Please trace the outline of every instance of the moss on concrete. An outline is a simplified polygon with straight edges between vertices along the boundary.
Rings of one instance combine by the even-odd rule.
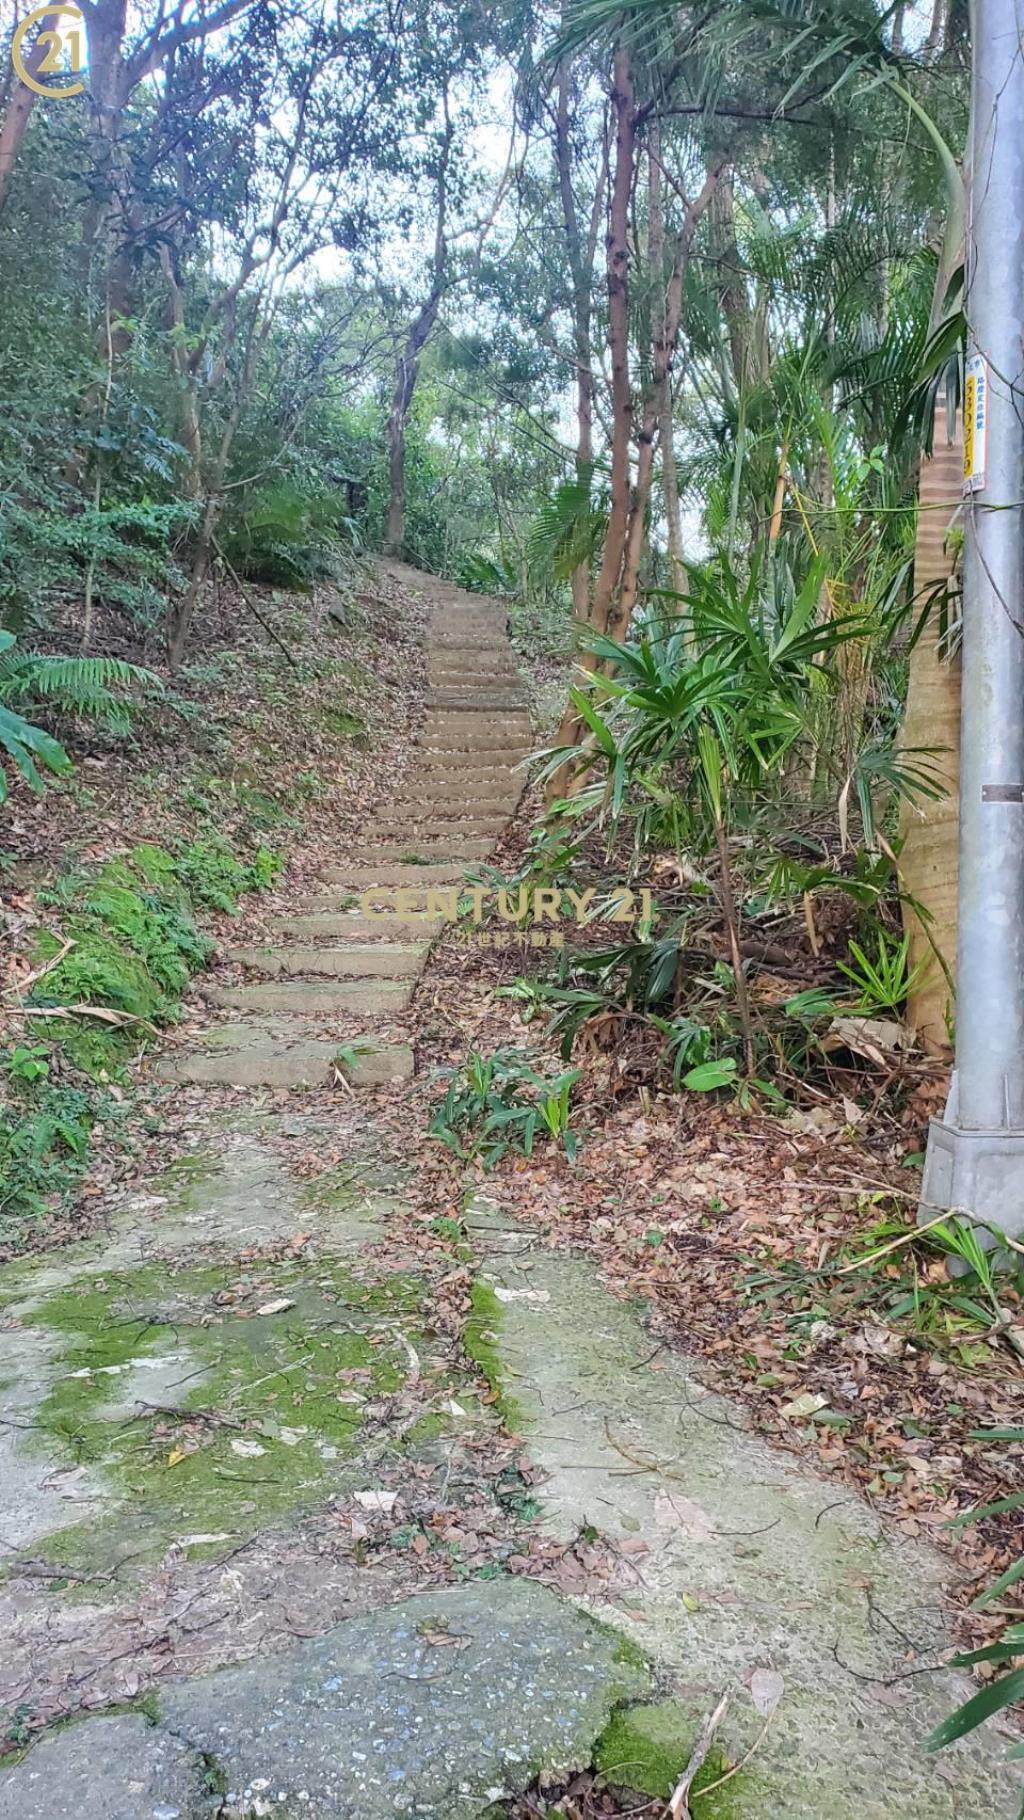
[[[702,1718],[672,1699],[654,1703],[617,1709],[595,1746],[594,1767],[610,1784],[663,1800],[668,1798],[687,1767]],[[737,1776],[699,1800],[694,1812],[701,1820],[733,1820],[735,1784],[742,1779]],[[694,1781],[691,1800],[723,1775],[728,1766],[720,1752],[712,1749]]]
[[[30,1318],[55,1334],[57,1355],[52,1380],[38,1411],[36,1445],[99,1469],[117,1502],[106,1520],[73,1526],[50,1536],[42,1546],[49,1559],[67,1566],[70,1575],[100,1572],[125,1559],[160,1553],[172,1539],[193,1553],[211,1552],[279,1517],[311,1507],[341,1485],[362,1437],[364,1406],[396,1392],[406,1379],[406,1336],[417,1342],[414,1317],[423,1297],[422,1286],[405,1276],[366,1286],[339,1262],[309,1259],[176,1268],[164,1262],[84,1279],[40,1300]]]
[[[468,1357],[476,1364],[489,1385],[494,1406],[507,1428],[517,1432],[523,1429],[525,1418],[524,1413],[508,1390],[502,1371],[500,1338],[504,1314],[502,1305],[490,1284],[478,1278],[471,1289],[471,1310],[463,1331],[463,1347]]]

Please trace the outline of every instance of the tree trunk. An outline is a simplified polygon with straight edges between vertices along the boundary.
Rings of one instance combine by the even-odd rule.
[[[591,295],[594,249],[604,187],[605,160],[595,186],[588,233],[582,234],[573,185],[569,106],[571,63],[566,57],[559,64],[557,76],[554,157],[571,280],[577,416],[576,478],[580,486],[590,487],[593,459],[594,372],[591,344]],[[584,559],[573,572],[570,583],[575,627],[586,626],[590,617],[590,566]]]
[[[670,585],[675,594],[684,595],[688,587],[688,577],[683,547],[682,522],[673,431],[672,398],[669,390],[662,407],[659,434],[664,502],[666,518]]]
[[[441,143],[437,175],[437,202],[434,246],[431,265],[431,289],[413,320],[397,364],[391,409],[385,431],[389,471],[389,495],[384,549],[386,554],[401,558],[406,552],[406,496],[405,473],[406,427],[418,377],[420,357],[435,324],[447,281],[448,249],[446,234],[448,194],[448,175],[454,129],[449,110],[448,92],[446,87],[443,93],[445,128]]]
[[[399,360],[390,414],[386,423],[385,437],[388,457],[389,493],[384,548],[387,555],[401,557],[405,554],[406,520],[405,459],[405,425],[415,386],[415,371],[411,372],[404,356]]]
[[[904,891],[920,903],[930,920],[925,924],[908,903],[903,906],[904,927],[909,939],[911,968],[922,965],[922,978],[909,997],[908,1017],[923,1046],[937,1054],[949,1050],[950,978],[955,966],[957,923],[959,752],[960,733],[960,663],[943,652],[943,597],[940,591],[910,658],[908,697],[901,742],[912,763],[912,748],[938,748],[932,762],[947,793],[941,798],[903,806],[900,866]],[[944,583],[946,600],[955,595],[953,581],[956,557],[947,544],[947,531],[959,507],[962,473],[962,431],[958,420],[954,441],[948,441],[944,405],[937,404],[933,458],[922,461],[915,561],[915,593],[920,597]]]
[[[610,508],[600,568],[596,582],[591,618],[598,630],[606,632],[620,575],[628,530],[630,506],[630,451],[633,405],[629,368],[628,281],[628,234],[636,145],[636,112],[629,52],[618,46],[614,55],[612,97],[615,122],[615,157],[606,241],[606,264],[608,307],[608,338],[612,370],[611,391],[612,419]],[[566,706],[556,739],[558,747],[576,744],[582,723],[571,699]],[[564,793],[566,779],[564,766],[549,779],[547,801]],[[583,668],[593,670],[597,661],[590,652],[580,658]]]
[[[172,677],[178,674],[182,665],[196,608],[212,555],[221,501],[212,493],[207,499],[194,551],[187,585],[181,598],[169,600],[167,627],[167,643],[168,665]]]
[[[651,379],[638,434],[635,480],[631,483],[631,452],[634,406],[629,367],[629,229],[639,120],[629,54],[618,46],[614,57],[612,95],[615,124],[615,158],[607,241],[608,337],[612,374],[611,501],[602,559],[594,593],[590,622],[598,632],[620,644],[626,640],[637,597],[657,436],[671,390],[672,363],[678,341],[686,271],[694,233],[714,194],[724,168],[724,160],[710,168],[698,197],[685,205],[683,223],[676,234],[667,285],[658,208],[650,250],[651,264],[657,264],[658,307],[652,311]],[[556,744],[568,747],[578,744],[583,724],[571,699],[566,705]],[[549,779],[547,801],[564,792],[564,766]],[[607,665],[592,652],[585,652],[580,667],[592,673]],[[656,187],[660,173],[651,171],[651,184]]]
[[[34,106],[38,97],[36,92],[14,75],[12,68],[5,113],[0,129],[0,203],[4,199],[7,183],[23,142]],[[25,67],[30,76],[37,77],[48,47],[48,38],[40,39],[40,34],[48,21],[43,20],[25,59]]]

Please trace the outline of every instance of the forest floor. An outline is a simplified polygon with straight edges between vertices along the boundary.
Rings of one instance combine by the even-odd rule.
[[[402,651],[368,628],[360,702],[391,667],[361,750],[309,743],[293,697],[238,699],[239,722],[291,754],[287,784],[326,765],[294,820],[288,873],[244,910],[169,1043],[145,1063],[132,1105],[144,1136],[91,1168],[79,1217],[37,1235],[51,1246],[3,1266],[0,1326],[0,1692],[10,1766],[0,1774],[0,1820],[196,1820],[200,1814],[360,1820],[391,1816],[662,1814],[724,1692],[730,1696],[690,1795],[694,1820],[970,1820],[1018,1814],[1020,1779],[999,1760],[1009,1734],[998,1728],[930,1758],[923,1739],[966,1691],[947,1660],[956,1602],[972,1588],[960,1560],[938,1549],[951,1513],[992,1489],[995,1456],[969,1435],[1010,1406],[1020,1371],[1003,1345],[921,1344],[827,1269],[871,1233],[871,1197],[899,1190],[913,1131],[891,1117],[854,1132],[620,1087],[600,1054],[582,1084],[580,1153],[571,1164],[552,1145],[483,1173],[426,1137],[441,1069],[524,1036],[494,986],[537,964],[537,954],[447,929],[428,953],[394,926],[368,935],[358,901],[369,873],[387,890],[485,858],[501,868],[523,847],[529,806],[513,818],[524,733],[500,618],[491,605],[383,568],[373,591]],[[131,796],[127,766],[119,787],[106,770],[86,824],[95,857],[153,830],[174,800],[157,782]],[[28,918],[32,884],[54,866],[54,823],[27,811],[12,914]],[[448,798],[474,804],[480,828],[445,828]],[[466,739],[458,717],[489,685],[495,695]],[[310,1076],[303,1089],[274,1081],[298,1056]],[[253,1042],[209,1038],[254,1029]]]

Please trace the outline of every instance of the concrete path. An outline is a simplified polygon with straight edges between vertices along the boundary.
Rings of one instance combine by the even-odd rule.
[[[550,1249],[481,1196],[471,1201],[466,1220],[481,1259],[479,1344],[507,1418],[547,1476],[543,1488],[545,1524],[567,1542],[586,1527],[610,1538],[635,1564],[634,1590],[590,1607],[628,1632],[680,1694],[660,1716],[677,1740],[692,1739],[726,1687],[733,1702],[719,1736],[735,1762],[752,1752],[750,1766],[729,1783],[728,1820],[1019,1820],[1024,1776],[1002,1759],[1015,1734],[992,1727],[937,1757],[923,1748],[930,1730],[974,1690],[967,1678],[938,1668],[949,1642],[943,1589],[949,1566],[928,1546],[895,1539],[862,1500],[748,1431],[742,1407],[705,1391],[686,1358],[653,1344],[637,1310],[609,1294],[589,1261]],[[622,1725],[623,1754],[643,1749],[643,1722],[635,1740]],[[694,1804],[694,1820],[711,1820],[703,1802]]]
[[[432,602],[427,634],[425,715],[413,763],[391,802],[353,844],[342,861],[325,869],[322,891],[309,895],[276,923],[272,944],[235,947],[227,957],[240,975],[234,984],[208,983],[204,994],[212,1005],[239,1014],[236,1020],[213,1025],[190,1051],[168,1055],[159,1068],[163,1078],[176,1081],[293,1087],[330,1082],[339,1073],[356,1086],[409,1078],[415,1062],[408,1042],[378,1033],[381,1022],[392,1029],[411,999],[441,918],[429,915],[429,892],[459,883],[467,866],[486,859],[521,796],[526,776],[520,767],[532,747],[526,695],[508,643],[502,606],[394,563],[388,573]],[[337,1037],[320,1034],[324,1024],[343,1033]]]
[[[497,1820],[524,1788],[594,1764],[612,1785],[667,1796],[723,1689],[731,1700],[703,1781],[722,1784],[693,1794],[693,1820],[1018,1820],[1022,1785],[1000,1726],[935,1757],[923,1749],[930,1727],[964,1698],[967,1683],[938,1666],[948,1644],[943,1562],[926,1545],[896,1541],[863,1502],[748,1431],[741,1407],[705,1392],[687,1360],[653,1341],[639,1309],[614,1297],[589,1261],[554,1250],[477,1195],[465,1211],[469,1245],[454,1278],[475,1309],[461,1351],[401,1235],[401,1175],[383,1165],[367,1104],[339,1093],[326,1110],[283,1099],[270,1114],[239,1101],[209,1122],[208,1144],[150,1183],[91,1240],[0,1270],[0,1719],[16,1743],[44,1720],[73,1718],[0,1771],[0,1820]],[[517,797],[529,733],[498,608],[434,585],[427,716],[417,763],[385,819],[278,921],[268,944],[235,951],[240,983],[219,982],[211,997],[238,1015],[173,1064],[174,1077],[251,1085],[401,1078],[413,1068],[409,1045],[375,1040],[375,1025],[397,1029],[437,926],[409,907],[460,882],[465,856],[484,856]],[[500,1503],[507,1462],[541,1504],[544,1538]],[[332,1159],[311,1182],[288,1165],[292,1149]],[[488,1532],[487,1557],[450,1538]],[[379,1520],[375,1553],[359,1552]]]

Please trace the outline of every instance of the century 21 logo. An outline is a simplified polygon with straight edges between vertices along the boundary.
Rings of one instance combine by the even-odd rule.
[[[21,82],[35,92],[48,98],[71,98],[84,92],[85,84],[82,80],[70,85],[51,86],[40,78],[65,78],[69,73],[76,74],[84,67],[84,17],[78,6],[56,0],[54,4],[43,5],[30,12],[18,25],[14,34],[11,53],[14,70]],[[59,18],[70,21],[62,30],[49,26],[40,30],[29,47],[30,68],[26,56],[26,43],[35,26],[47,20]]]

